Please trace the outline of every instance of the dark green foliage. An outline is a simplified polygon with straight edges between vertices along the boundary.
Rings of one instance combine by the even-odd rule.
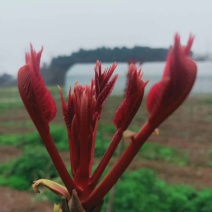
[[[97,137],[95,151],[95,157],[102,157],[107,149],[109,144],[108,140],[106,140],[101,132],[98,132],[97,135]]]
[[[29,184],[23,177],[15,176],[6,177],[4,176],[0,176],[0,186],[9,186],[14,189],[21,190],[27,190],[29,188]]]
[[[38,133],[39,132],[32,132],[34,133],[29,133],[21,135],[4,135],[0,136],[1,145],[14,145],[20,147],[29,147],[34,148],[34,146],[39,146],[43,148],[44,149],[45,148],[43,144],[43,142]],[[53,125],[51,128],[51,134],[54,141],[59,150],[66,151],[68,150],[68,142],[66,128],[63,126],[57,125],[59,126]]]
[[[167,192],[164,188],[165,184],[157,180],[153,172],[145,169],[138,172],[134,172],[128,173],[121,179],[117,186],[117,189],[115,203],[115,207],[114,211],[155,211],[156,207],[158,211],[166,211],[167,207],[168,207],[165,201],[167,196]],[[122,196],[121,194],[126,194]],[[120,195],[120,199],[119,198]]]
[[[118,212],[124,211],[141,212],[145,211],[152,212],[212,212],[212,190],[203,190],[198,192],[192,188],[188,186],[172,186],[157,178],[153,171],[146,169],[136,171],[132,171],[125,173],[118,183],[115,195],[113,211]],[[108,196],[107,197],[104,206],[104,211],[106,211]]]
[[[51,135],[54,141],[54,142],[58,148],[58,149],[63,151],[67,151],[69,147],[68,146],[68,142],[66,128],[63,126],[57,126],[53,125],[51,128]],[[43,144],[42,140],[37,132],[29,134],[26,134],[19,138],[19,145],[23,145],[23,143],[25,147],[27,145],[32,146],[42,146],[42,148],[45,148]]]
[[[97,136],[95,150],[95,157],[102,157],[107,149],[109,145],[109,141],[105,136],[104,134],[101,130],[97,132]]]
[[[197,197],[194,201],[194,204],[195,208],[199,209],[198,210],[198,212],[211,212],[212,210],[212,189],[207,189],[203,190],[199,193],[198,198]]]
[[[188,157],[187,154],[174,147],[168,147],[158,144],[148,143],[148,142],[144,144],[140,151],[142,156],[147,159],[150,160],[158,160],[165,161],[167,162],[176,164],[180,166],[184,166],[187,165],[188,161]]]
[[[125,47],[121,48],[116,48],[112,49],[103,47],[92,50],[87,50],[81,49],[77,52],[72,54],[69,58],[71,59],[68,59],[74,61],[79,62],[96,62],[97,59],[101,61],[108,62],[115,62],[113,61],[122,62],[128,62],[129,60],[133,60],[142,62],[147,61],[165,61],[167,54],[168,50],[160,48],[156,49],[157,48],[141,47],[137,46],[135,47],[130,49]],[[60,57],[58,59],[60,58],[60,60],[65,59],[65,57]]]
[[[66,127],[64,126],[54,126],[52,127],[51,128],[51,134],[54,141],[54,142],[59,150],[63,151],[67,151],[69,150],[69,146],[68,141]]]
[[[105,62],[122,62],[135,61],[139,62],[160,61],[165,61],[169,49],[161,48],[156,48],[142,47],[136,46],[133,48],[127,48],[125,47],[112,49],[103,47],[92,50],[87,50],[81,49],[77,52],[72,53],[70,56],[60,56],[56,58],[53,58],[50,65],[42,67],[41,72],[44,78],[46,83],[50,85],[56,84],[63,85],[64,83],[64,79],[67,69],[75,63],[89,63],[93,62],[94,63],[98,60]]]
[[[20,186],[24,184],[24,190],[28,187],[30,187],[34,180],[39,180],[37,179],[44,178],[51,179],[57,177],[58,175],[56,170],[52,163],[50,158],[45,149],[39,147],[35,148],[26,148],[22,156],[11,162],[0,166],[0,173],[2,177],[2,179],[5,178],[7,183],[0,183],[1,184],[6,185],[6,184],[12,187],[13,188],[19,189],[23,186]],[[19,181],[20,185],[17,185]],[[15,185],[15,183],[16,179],[17,181]]]

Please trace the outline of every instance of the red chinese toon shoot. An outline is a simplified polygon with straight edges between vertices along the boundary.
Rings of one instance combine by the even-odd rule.
[[[76,83],[74,88],[69,91],[67,104],[63,96],[62,89],[59,88],[61,100],[63,115],[67,130],[69,143],[71,174],[69,174],[63,162],[51,136],[49,128],[50,121],[55,117],[56,111],[55,103],[49,91],[46,87],[40,73],[40,60],[42,52],[35,52],[32,46],[30,54],[26,54],[26,65],[20,68],[18,75],[18,86],[20,95],[27,110],[39,133],[50,156],[65,186],[52,181],[43,179],[36,181],[33,185],[34,191],[39,192],[38,188],[41,184],[47,187],[55,193],[66,198],[68,203],[72,201],[76,198],[82,210],[89,211],[93,211],[103,201],[104,197],[108,192],[116,183],[147,139],[163,121],[181,105],[190,92],[196,79],[197,69],[195,62],[190,57],[190,53],[193,40],[193,36],[189,37],[188,42],[186,46],[181,46],[180,41],[180,36],[176,34],[174,40],[174,45],[169,51],[162,79],[151,88],[147,97],[147,108],[149,112],[149,116],[146,122],[137,133],[130,134],[130,143],[121,156],[108,172],[106,176],[101,180],[102,175],[119,143],[137,112],[141,104],[144,94],[144,90],[147,83],[142,80],[142,72],[133,64],[129,65],[128,76],[128,82],[125,97],[115,114],[113,122],[116,127],[116,131],[109,146],[94,172],[92,170],[94,159],[94,155],[96,136],[103,106],[107,98],[111,93],[118,77],[114,72],[117,64],[115,63],[103,72],[101,64],[98,60],[94,69],[95,75],[91,82],[91,85],[82,86]]]

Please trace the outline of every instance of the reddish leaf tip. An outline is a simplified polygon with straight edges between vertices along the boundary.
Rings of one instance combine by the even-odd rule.
[[[189,56],[194,37],[190,35],[186,47],[181,46],[180,41],[180,37],[177,33],[175,36],[173,49],[170,49],[167,59],[165,68],[164,73],[162,79],[151,88],[148,95],[147,100],[147,106],[149,113],[150,111],[150,116],[149,121],[156,120],[157,124],[161,122],[173,112],[183,102],[190,92],[194,83],[196,78],[197,68],[195,63]]]
[[[46,124],[52,120],[55,116],[56,112],[56,106],[54,101],[49,90],[46,87],[41,75],[40,74],[40,60],[43,49],[42,47],[41,49],[37,54],[32,45],[30,45],[30,53],[26,53],[26,65],[21,68],[20,69],[18,73],[18,80],[17,78],[18,83],[19,91],[26,108],[27,108],[28,112],[33,120],[36,126],[42,128],[41,125],[41,121]]]
[[[144,92],[144,89],[148,81],[143,83],[142,78],[142,74],[141,70],[138,70],[135,64],[131,64],[129,67],[128,76],[127,74],[128,80],[125,98],[124,100],[116,112],[114,118],[114,123],[117,128],[121,128],[124,130],[128,127],[138,110],[142,101]]]

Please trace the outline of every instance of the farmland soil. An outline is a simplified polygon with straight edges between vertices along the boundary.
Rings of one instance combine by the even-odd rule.
[[[178,148],[181,151],[185,152],[188,156],[187,164],[181,167],[164,161],[151,160],[147,160],[140,157],[136,157],[129,167],[130,170],[135,170],[144,167],[155,170],[158,176],[163,179],[172,184],[184,184],[193,186],[198,189],[205,188],[212,188],[212,145],[211,141],[212,137],[212,97],[206,98],[197,98],[193,97],[188,99],[183,106],[176,111],[174,115],[169,118],[159,127],[160,135],[156,137],[152,136],[148,142],[154,143],[170,147]],[[0,200],[1,212],[47,211],[45,212],[52,211],[53,204],[45,202],[35,202],[34,199],[35,195],[33,193],[18,191],[5,187],[0,187]],[[0,134],[7,134],[11,132],[16,133],[25,133],[34,131],[35,129],[33,125],[20,124],[29,121],[29,117],[24,108],[18,109],[0,114]],[[0,164],[4,163],[21,155],[21,149],[11,146],[0,146]],[[113,99],[113,103],[107,102],[106,106],[103,111],[102,118],[106,123],[111,124],[114,112],[117,107],[119,102]],[[135,126],[139,129],[148,117],[148,115],[144,106],[142,106],[133,124]],[[19,121],[19,126],[7,125],[1,123],[14,121],[15,120]],[[56,119],[55,123],[62,123],[62,115],[60,111]],[[63,158],[68,162],[68,153],[63,153]],[[113,165],[116,159],[114,157],[109,164]]]

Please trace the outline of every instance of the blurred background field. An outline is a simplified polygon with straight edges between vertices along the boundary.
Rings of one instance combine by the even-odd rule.
[[[212,131],[212,95],[191,95],[180,108],[159,127],[160,132],[160,136],[151,136],[131,164],[127,171],[119,181],[115,192],[115,196],[112,211],[184,211],[212,212],[212,147],[211,143]],[[5,212],[7,208],[11,208],[15,211],[52,211],[52,202],[58,201],[57,197],[46,190],[42,190],[41,194],[37,195],[32,192],[31,185],[33,181],[42,178],[54,179],[60,181],[48,155],[20,99],[18,91],[16,87],[0,88],[0,204]],[[112,121],[115,112],[122,99],[122,96],[112,96],[107,100],[99,125],[95,155],[96,157],[95,164],[100,160],[105,150],[109,144],[115,130]],[[57,115],[51,124],[51,129],[53,138],[65,162],[70,170],[69,163],[67,138],[65,126],[62,117],[59,93],[56,86],[48,87],[52,93],[57,104]],[[136,131],[144,124],[148,116],[145,105],[145,97],[139,111],[129,129]],[[116,153],[110,162],[111,167],[118,157]],[[104,211],[108,211],[107,208],[108,196],[104,204]],[[125,148],[128,144],[124,143]]]
[[[198,1],[188,0],[169,1],[171,0],[152,1],[136,0],[132,1],[124,0],[109,0],[105,1],[93,0],[87,1],[83,0],[75,1],[65,0],[61,1],[53,0],[0,0],[0,30],[1,34],[0,47],[0,212],[28,212],[52,211],[53,202],[58,202],[58,198],[50,192],[44,189],[39,195],[33,193],[31,186],[32,182],[40,178],[47,178],[60,181],[40,138],[20,99],[16,84],[17,70],[24,65],[24,54],[30,50],[30,42],[37,52],[44,46],[40,66],[42,75],[57,103],[58,112],[56,117],[51,124],[51,130],[53,138],[70,172],[66,129],[62,117],[59,93],[56,85],[62,86],[65,94],[77,79],[81,83],[85,83],[93,77],[93,69],[96,59],[111,65],[115,60],[118,64],[120,80],[116,85],[123,91],[126,84],[126,72],[130,62],[142,64],[143,76],[144,81],[150,80],[145,89],[146,93],[151,86],[161,78],[168,51],[173,44],[174,34],[179,33],[183,46],[187,43],[189,34],[195,35],[195,39],[192,48],[191,57],[197,61],[198,71],[197,80],[190,96],[180,108],[159,127],[160,135],[150,137],[119,181],[114,194],[114,198],[110,198],[110,194],[106,197],[103,212],[121,212],[125,211],[136,212],[212,212],[212,54],[212,29],[209,24],[212,19],[212,0]],[[112,122],[114,114],[122,99],[122,95],[113,96],[106,102],[100,122],[97,138],[94,169],[109,144],[115,129]],[[138,113],[131,125],[130,130],[138,130],[145,122],[148,116],[145,105],[146,96]],[[117,161],[118,151],[109,163],[110,167]],[[112,209],[108,206],[108,202],[113,202]],[[128,146],[127,141],[123,146]]]

